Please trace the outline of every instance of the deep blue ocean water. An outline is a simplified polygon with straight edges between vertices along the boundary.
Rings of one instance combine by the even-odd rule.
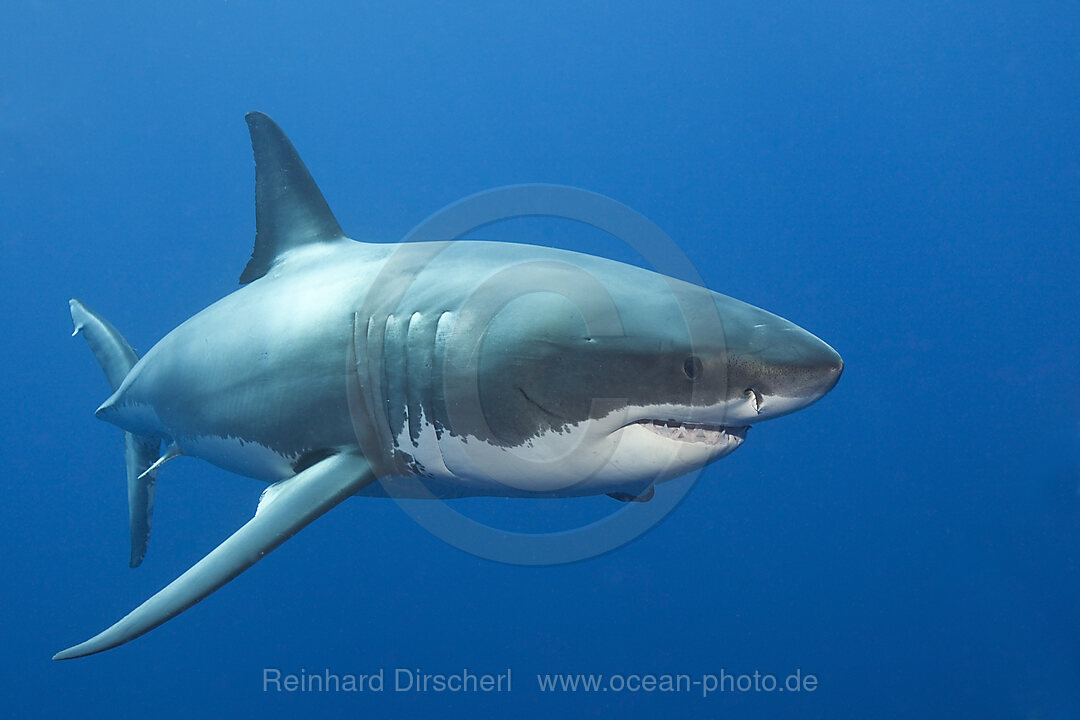
[[[424,717],[887,717],[1080,718],[1080,8],[1064,2],[618,3],[465,4],[224,2],[175,4],[39,2],[7,3],[0,14],[0,262],[5,342],[0,434],[5,459],[0,696],[10,717]],[[106,627],[192,564],[250,517],[263,485],[189,458],[174,461],[159,474],[153,540],[144,566],[129,570],[121,433],[91,415],[109,391],[83,340],[69,337],[68,297],[80,297],[111,320],[141,352],[193,313],[234,289],[254,238],[251,150],[242,114],[255,108],[273,115],[289,133],[351,238],[394,242],[435,210],[479,190],[521,182],[561,183],[605,194],[647,216],[679,244],[709,286],[787,317],[830,342],[847,361],[841,384],[817,406],[754,429],[743,449],[705,470],[687,499],[655,529],[622,549],[577,564],[529,569],[481,560],[433,538],[390,501],[351,499],[219,592],[149,635],[100,656],[55,664],[50,655]],[[430,673],[513,671],[512,693],[264,693],[263,668],[360,674],[403,667]],[[814,674],[811,692],[540,692],[537,673],[712,674]],[[614,503],[596,500],[467,501],[460,510],[522,527],[563,527]],[[509,223],[498,235],[637,261],[623,244],[572,223]]]

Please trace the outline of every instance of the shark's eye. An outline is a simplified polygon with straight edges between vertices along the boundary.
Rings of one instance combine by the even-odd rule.
[[[703,369],[702,361],[696,356],[691,355],[686,358],[683,365],[683,369],[686,376],[691,380],[696,380],[702,375]]]

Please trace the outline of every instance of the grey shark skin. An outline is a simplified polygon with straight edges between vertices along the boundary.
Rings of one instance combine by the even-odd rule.
[[[707,289],[595,256],[535,246],[475,241],[374,244],[347,239],[293,146],[270,117],[249,112],[248,121],[256,162],[256,244],[239,289],[187,320],[139,359],[114,328],[75,299],[71,303],[76,332],[83,331],[115,390],[96,415],[124,429],[129,439],[128,471],[134,565],[145,551],[154,476],[163,462],[179,455],[199,457],[227,470],[271,482],[252,520],[174,582],[103,633],[54,657],[64,659],[100,652],[135,638],[198,602],[348,495],[448,498],[465,496],[562,497],[608,494],[619,500],[648,500],[655,485],[722,458],[743,444],[748,426],[802,409],[828,393],[844,368],[839,355],[823,341],[776,315]],[[163,443],[167,450],[155,464],[152,454]]]

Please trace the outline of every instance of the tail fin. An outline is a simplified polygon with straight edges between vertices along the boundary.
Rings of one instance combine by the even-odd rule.
[[[160,439],[140,436],[125,432],[125,446],[131,550],[130,567],[136,567],[143,561],[149,541],[156,470],[147,472],[159,455]],[[73,335],[82,333],[102,368],[113,391],[117,389],[138,360],[138,356],[116,328],[76,299],[72,299],[69,304],[75,329]]]

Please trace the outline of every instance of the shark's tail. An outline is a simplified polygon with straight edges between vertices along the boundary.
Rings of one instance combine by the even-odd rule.
[[[149,470],[158,458],[161,440],[125,432],[125,447],[131,548],[130,567],[137,567],[144,558],[149,540],[156,469]],[[138,355],[115,327],[77,300],[72,298],[69,304],[74,327],[73,335],[82,333],[102,368],[113,391],[119,387],[138,359]]]

